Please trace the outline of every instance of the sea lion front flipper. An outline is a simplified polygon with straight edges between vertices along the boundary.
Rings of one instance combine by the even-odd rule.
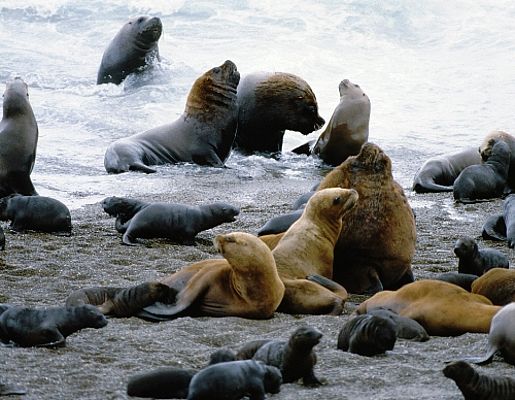
[[[46,347],[50,348],[57,347],[63,347],[65,344],[65,337],[57,329],[53,328],[46,328],[41,330],[41,335],[43,335],[48,342],[37,344],[33,347]]]
[[[123,222],[123,218],[119,217],[117,217],[115,221],[115,227],[116,231],[123,234],[124,233],[125,233],[132,219],[132,218]]]
[[[482,228],[482,237],[485,239],[495,240],[502,241],[507,241],[506,232],[506,226],[503,214],[497,214],[499,215],[490,216],[484,224]]]
[[[153,173],[157,172],[156,170],[151,168],[144,164],[140,162],[134,162],[130,164],[129,169],[131,171],[139,171],[147,173]]]
[[[207,152],[201,155],[192,155],[192,161],[197,164],[200,165],[204,165],[208,166],[221,168],[226,167],[224,163],[219,157],[214,150]]]
[[[290,151],[296,154],[303,155],[303,154],[308,156],[311,155],[311,150],[313,147],[315,142],[315,138],[291,150]]]
[[[17,395],[23,395],[27,393],[23,388],[13,385],[0,382],[0,396]]]

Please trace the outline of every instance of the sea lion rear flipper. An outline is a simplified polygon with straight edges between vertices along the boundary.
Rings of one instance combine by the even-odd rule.
[[[497,214],[499,215],[490,216],[484,224],[482,228],[482,237],[485,239],[504,241],[508,240],[507,239],[506,234],[506,225],[504,220],[504,216],[501,214]]]
[[[48,342],[37,344],[33,347],[46,347],[50,348],[57,347],[63,347],[65,344],[65,337],[56,329],[44,329],[41,331],[41,335],[45,336],[45,339],[49,341]]]
[[[290,151],[296,154],[303,155],[301,154],[307,155],[311,155],[311,150],[315,142],[315,139],[313,139],[291,150]]]
[[[156,170],[151,168],[144,164],[140,162],[134,162],[129,166],[129,170],[132,171],[139,171],[147,173],[153,173],[157,172]]]

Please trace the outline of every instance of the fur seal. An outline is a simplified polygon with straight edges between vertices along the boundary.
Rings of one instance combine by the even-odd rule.
[[[427,160],[418,170],[415,175],[412,187],[412,190],[418,193],[441,192],[452,192],[454,182],[463,169],[471,165],[481,164],[481,156],[477,147],[470,147],[457,152],[449,153],[433,157]]]
[[[137,397],[160,399],[169,399],[174,398],[186,399],[188,396],[188,388],[192,378],[199,371],[194,369],[187,369],[172,367],[161,367],[146,373],[142,373],[129,377],[127,388],[127,395]],[[208,366],[223,362],[236,361],[236,355],[233,351],[226,349],[221,349],[211,354]]]
[[[197,234],[202,231],[213,228],[223,223],[231,222],[235,221],[235,217],[239,214],[240,209],[224,202],[217,202],[197,206],[173,203],[151,203],[144,207],[131,218],[122,225],[120,225],[121,220],[117,217],[116,227],[119,232],[125,230],[123,237],[123,243],[127,245],[135,245],[137,238],[165,238],[173,240],[183,244],[194,244],[194,240]]]
[[[129,317],[137,315],[143,308],[152,304],[157,301],[166,302],[171,296],[170,289],[168,286],[158,282],[145,282],[141,284],[127,288],[117,287],[94,287],[76,290],[67,297],[66,302],[67,307],[77,306],[85,304],[90,304],[95,306],[105,315],[117,317]]]
[[[500,268],[492,268],[479,278],[473,282],[471,290],[474,293],[482,295],[489,299],[493,304],[503,306],[512,302],[515,301],[515,270]]]
[[[375,315],[370,315],[360,315],[351,319],[342,328],[338,336],[337,348],[343,351],[347,351],[365,356],[372,356],[380,354],[384,354],[387,350],[393,350],[396,340],[396,332],[395,325],[390,319]]]
[[[212,365],[199,371],[192,379],[189,386],[187,400],[201,400],[220,399],[235,400],[240,399],[247,395],[253,400],[265,400],[265,393],[279,393],[282,380],[281,373],[276,367],[265,365],[264,363],[251,360],[240,360]]]
[[[104,159],[104,165],[107,172],[112,173],[118,173],[133,170],[149,173],[156,171],[148,165],[160,165],[169,163],[190,162],[201,165],[217,167],[223,167],[225,162],[229,155],[236,132],[237,118],[236,88],[238,84],[240,75],[234,63],[228,60],[221,65],[206,72],[195,81],[188,97],[184,113],[175,121],[126,138],[117,140],[107,148]]]
[[[334,168],[320,183],[318,190],[333,187],[352,188],[356,190],[360,199],[353,208],[343,216],[343,226],[334,250],[333,280],[344,286],[350,293],[374,293],[383,289],[395,289],[414,280],[411,268],[411,263],[415,252],[416,234],[414,215],[402,188],[393,178],[391,159],[376,145],[367,141],[357,156],[351,156],[339,166]]]
[[[140,16],[130,20],[122,27],[109,44],[103,55],[97,76],[97,84],[109,83],[120,84],[126,77],[126,76],[141,69],[154,60],[159,59],[158,42],[162,32],[162,24],[160,18],[156,17]]]
[[[312,150],[312,154],[317,155],[325,162],[333,166],[339,165],[350,156],[358,154],[363,144],[368,141],[369,131],[369,124],[371,108],[370,99],[357,84],[351,82],[347,79],[343,79],[339,85],[340,101],[333,113],[325,129],[318,138]]]
[[[493,305],[486,297],[468,292],[464,289],[453,284],[441,281],[431,280],[420,280],[406,285],[395,291],[382,291],[361,303],[356,310],[356,315],[365,314],[370,310],[381,307],[390,309],[400,315],[413,319],[422,325],[429,335],[444,336],[456,336],[467,332],[476,333],[488,333],[493,317],[501,307]]]
[[[342,312],[344,303],[347,298],[347,292],[344,287],[331,280],[333,275],[333,259],[334,247],[342,228],[342,217],[352,209],[358,201],[358,193],[352,189],[331,188],[316,192],[309,200],[301,216],[284,234],[272,252],[275,260],[278,272],[285,286],[285,294],[278,311],[296,314],[300,313],[311,314],[331,313],[337,315]]]
[[[316,355],[313,349],[320,341],[323,335],[318,329],[308,326],[301,326],[293,332],[288,341],[276,340],[265,341],[261,346],[255,348],[255,352],[252,356],[252,360],[262,361],[268,365],[274,366],[280,369],[283,379],[283,383],[290,383],[302,379],[304,385],[309,386],[319,386],[321,383],[314,373],[314,367],[317,361]],[[237,354],[241,355],[245,353],[245,349],[241,349]]]
[[[490,376],[478,373],[471,365],[464,361],[457,361],[448,364],[443,370],[443,374],[448,378],[453,379],[463,395],[465,400],[511,400],[515,398],[515,380],[509,377]]]
[[[51,347],[64,346],[66,337],[84,328],[101,328],[107,325],[107,321],[103,314],[95,307],[91,305],[83,305],[75,307],[51,307],[40,309],[36,309],[19,306],[10,306],[5,311],[0,314],[0,340],[4,343],[8,343],[12,342],[22,347]]]
[[[55,232],[70,233],[72,229],[70,210],[61,202],[52,198],[41,196],[34,196],[12,195],[7,197],[0,199],[0,220],[11,220],[11,229],[20,232],[27,230],[31,230],[45,232]]]
[[[462,171],[456,179],[453,186],[453,196],[456,201],[464,203],[471,203],[486,199],[496,198],[502,196],[507,183],[509,167],[510,167],[510,150],[508,145],[504,141],[499,141],[492,147],[492,152],[487,161],[481,164],[468,166]]]
[[[470,292],[472,284],[478,277],[477,275],[465,273],[448,272],[442,273],[431,279],[439,280],[454,284]]]
[[[159,320],[175,318],[182,315],[231,316],[258,319],[264,319],[272,317],[284,296],[284,285],[278,275],[274,259],[270,250],[258,237],[240,231],[216,236],[213,244],[225,259],[214,259],[201,261],[184,267],[178,271],[162,279],[161,282],[169,286],[178,293],[174,304],[164,304],[159,302],[144,308],[147,318]]]
[[[0,122],[0,198],[16,193],[31,196],[37,194],[30,177],[35,161],[38,138],[38,126],[30,103],[27,84],[21,78],[17,77],[7,82],[5,91],[3,95],[3,116]]]
[[[416,321],[410,318],[403,317],[388,309],[382,308],[368,310],[367,315],[374,315],[383,318],[388,319],[393,322],[397,338],[407,339],[421,342],[429,340],[429,336],[424,328]]]
[[[281,72],[270,73],[266,72],[260,72],[246,75],[238,86],[237,96],[238,106],[238,126],[234,146],[240,153],[249,154],[259,152],[276,154],[281,152],[285,130],[297,131],[305,135],[322,127],[326,121],[318,114],[318,106],[315,95],[307,82],[295,75]]]
[[[503,214],[495,215],[488,218],[482,228],[482,237],[486,239],[506,241],[510,248],[515,248],[515,194],[510,194],[505,199],[503,203]]]
[[[456,242],[454,248],[454,252],[459,259],[458,268],[458,273],[471,274],[481,276],[487,271],[492,268],[509,268],[509,260],[501,251],[490,248],[479,249],[476,241],[469,237],[461,237]]]
[[[485,136],[479,148],[480,154],[483,161],[487,161],[493,153],[493,147],[498,141],[502,141],[509,145],[510,152],[510,165],[509,169],[507,187],[505,191],[510,192],[515,189],[515,137],[508,133],[503,131],[498,130],[494,130]]]

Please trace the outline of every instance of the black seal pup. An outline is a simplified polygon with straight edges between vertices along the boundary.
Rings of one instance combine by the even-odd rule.
[[[509,268],[509,260],[501,251],[490,248],[479,249],[476,241],[469,237],[461,237],[456,242],[454,248],[454,252],[459,259],[458,268],[458,273],[478,275],[479,277],[492,268]]]
[[[429,336],[424,328],[416,321],[410,318],[401,316],[389,309],[383,308],[378,308],[367,311],[367,315],[374,315],[391,320],[394,324],[397,338],[407,339],[421,342],[429,340]]]
[[[515,194],[511,194],[506,197],[503,203],[503,214],[500,214],[489,217],[482,228],[482,237],[486,239],[506,241],[509,248],[515,248]]]

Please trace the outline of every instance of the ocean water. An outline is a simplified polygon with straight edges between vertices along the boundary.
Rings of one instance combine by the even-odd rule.
[[[480,143],[483,136],[493,129],[501,129],[515,134],[515,31],[512,27],[515,16],[515,4],[511,1],[458,1],[298,0],[279,2],[270,0],[183,1],[89,0],[0,0],[0,83],[19,75],[29,84],[31,103],[38,122],[40,135],[32,179],[39,193],[62,200],[71,208],[98,201],[109,195],[159,194],[173,190],[173,176],[191,174],[193,188],[195,174],[216,173],[213,169],[187,165],[157,167],[158,173],[150,175],[132,172],[119,175],[107,175],[103,166],[104,151],[112,141],[173,121],[182,113],[187,95],[194,80],[205,71],[229,59],[235,62],[242,76],[255,71],[283,71],[299,75],[311,85],[317,97],[321,115],[328,121],[339,99],[338,84],[344,77],[361,85],[372,101],[370,140],[382,146],[392,158],[395,178],[408,190],[417,167],[428,157]],[[162,61],[152,69],[140,75],[130,77],[120,85],[96,85],[96,76],[102,55],[109,42],[128,19],[140,15],[160,16],[165,31],[159,42]],[[315,132],[306,137],[296,132],[286,132],[285,153],[280,160],[232,155],[226,164],[242,179],[255,179],[281,174],[300,179],[314,179],[321,162],[315,159],[288,154],[287,150],[319,134]]]

